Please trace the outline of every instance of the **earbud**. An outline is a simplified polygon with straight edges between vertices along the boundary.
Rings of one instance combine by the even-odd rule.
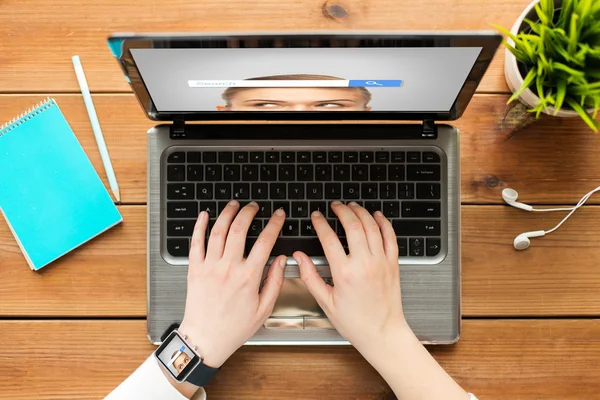
[[[513,244],[515,249],[519,250],[523,250],[527,249],[530,245],[530,239],[528,238],[545,236],[546,232],[542,230],[541,231],[537,231],[527,232],[521,234],[516,237]]]
[[[529,205],[515,201],[518,199],[518,194],[514,189],[506,188],[502,190],[502,197],[506,203],[514,207],[528,211],[532,211],[533,207]]]

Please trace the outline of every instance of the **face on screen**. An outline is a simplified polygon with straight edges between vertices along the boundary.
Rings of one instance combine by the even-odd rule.
[[[198,363],[198,357],[184,343],[179,336],[175,335],[169,343],[165,342],[159,349],[158,357],[161,362],[169,371],[176,378],[184,377],[187,372],[191,368]]]

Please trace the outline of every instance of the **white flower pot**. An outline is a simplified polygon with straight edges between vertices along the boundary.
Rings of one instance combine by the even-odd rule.
[[[505,51],[505,78],[510,90],[514,93],[523,85],[524,78],[519,70],[516,58],[507,48]],[[517,19],[510,32],[516,36],[520,31],[525,17],[536,22],[538,18],[534,7],[540,0],[534,0],[523,12]],[[536,107],[539,103],[539,97],[529,88],[520,95],[519,99],[522,103],[531,108]],[[579,117],[578,113],[563,106],[561,110],[555,115],[558,117]],[[553,107],[549,107],[544,110],[544,113],[554,116],[556,111]],[[555,0],[555,7],[560,7],[563,0]],[[514,40],[507,38],[508,43],[514,46]]]

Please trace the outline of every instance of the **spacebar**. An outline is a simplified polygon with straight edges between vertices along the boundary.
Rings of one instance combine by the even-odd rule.
[[[282,254],[290,257],[295,251],[303,251],[309,256],[324,256],[324,252],[318,238],[292,238],[278,237],[276,242],[271,252],[271,256],[277,256]],[[247,255],[258,238],[246,238],[245,255]]]

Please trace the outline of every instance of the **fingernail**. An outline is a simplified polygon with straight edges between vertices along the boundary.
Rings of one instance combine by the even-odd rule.
[[[202,220],[203,220],[207,218],[208,214],[206,211],[202,211],[200,214],[201,221]]]
[[[279,261],[281,262],[279,263],[282,268],[285,268],[286,266],[287,261],[287,257],[285,257]]]
[[[280,208],[276,210],[275,213],[278,216],[285,216],[285,213],[283,209],[281,208]]]
[[[315,210],[312,214],[312,216],[317,218],[322,216],[322,213],[321,212],[316,210],[316,212]]]
[[[296,256],[293,257],[295,261],[296,261],[298,265],[301,265],[301,257],[294,257]]]
[[[374,215],[379,216],[383,216],[382,212],[380,211],[376,211],[374,214]]]
[[[231,200],[228,204],[230,206],[237,206],[238,204],[239,203],[235,200]]]
[[[354,202],[350,202],[349,205],[350,206],[355,207],[353,206],[358,206],[358,204],[357,203],[353,201]]]
[[[249,205],[251,205],[253,207],[258,207],[258,204],[254,201],[250,202]]]
[[[338,205],[342,204],[339,200],[335,200],[331,203],[334,205]]]

